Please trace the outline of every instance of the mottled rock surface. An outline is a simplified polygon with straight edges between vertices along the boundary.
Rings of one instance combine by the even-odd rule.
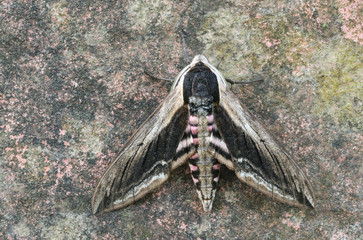
[[[358,239],[362,233],[362,159],[363,133],[362,103],[363,95],[362,70],[363,42],[361,5],[359,0],[314,1],[189,1],[11,1],[0,1],[0,211],[0,239]],[[260,117],[267,127],[285,146],[311,180],[317,195],[317,207],[313,210],[299,209],[274,202],[239,181],[231,171],[223,170],[212,214],[205,216],[186,166],[176,170],[168,182],[152,194],[122,210],[98,216],[92,216],[90,202],[93,190],[103,171],[135,130],[153,111],[168,93],[171,83],[151,79],[143,73],[144,68],[160,76],[173,78],[186,64],[182,56],[180,25],[184,30],[189,56],[204,53],[215,66],[223,55],[220,71],[227,77],[236,80],[249,79],[257,74],[264,78],[265,82],[246,86],[232,85],[233,90],[253,113]]]

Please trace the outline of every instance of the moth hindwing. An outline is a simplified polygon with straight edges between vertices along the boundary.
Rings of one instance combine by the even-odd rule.
[[[211,65],[203,55],[196,55],[191,64],[183,69],[176,78],[169,94],[164,101],[127,142],[121,152],[111,163],[101,178],[94,192],[92,200],[92,210],[94,214],[112,211],[126,206],[136,201],[165,182],[172,171],[181,165],[188,162],[196,189],[205,211],[211,211],[219,177],[220,164],[224,164],[237,175],[240,180],[276,200],[295,206],[315,206],[315,197],[313,189],[308,179],[289,155],[273,138],[256,118],[239,102],[237,98],[227,87],[225,79],[217,69]]]

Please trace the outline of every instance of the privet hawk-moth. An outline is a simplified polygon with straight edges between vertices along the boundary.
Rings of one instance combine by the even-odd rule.
[[[181,71],[176,78],[169,94],[163,102],[127,142],[123,149],[111,163],[100,180],[94,192],[92,200],[92,210],[94,214],[112,211],[126,206],[136,201],[165,182],[172,171],[183,164],[188,163],[191,171],[191,175],[203,207],[204,211],[211,211],[219,177],[220,164],[224,164],[237,175],[240,180],[276,200],[295,206],[306,206],[315,207],[315,196],[311,183],[285,150],[279,145],[258,120],[248,110],[228,88],[225,79],[219,71],[209,63],[206,57],[202,55],[197,55],[190,64]]]

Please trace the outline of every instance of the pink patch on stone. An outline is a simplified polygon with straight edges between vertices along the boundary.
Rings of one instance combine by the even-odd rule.
[[[194,145],[198,144],[198,139],[197,138],[193,138],[193,141]]]
[[[214,171],[215,170],[219,170],[220,168],[220,164],[216,164],[214,165],[213,166]]]
[[[198,157],[198,153],[196,153],[190,157],[190,159],[194,159]]]
[[[213,129],[213,126],[208,126],[208,129],[211,133]]]
[[[193,171],[197,171],[198,169],[198,167],[191,164],[189,164],[189,166],[192,172]]]
[[[215,182],[218,182],[219,178],[220,177],[216,177],[212,180]]]
[[[198,117],[194,116],[190,116],[189,119],[189,123],[194,125],[198,124]]]
[[[198,127],[194,126],[191,126],[190,128],[193,135],[197,134],[198,131]]]

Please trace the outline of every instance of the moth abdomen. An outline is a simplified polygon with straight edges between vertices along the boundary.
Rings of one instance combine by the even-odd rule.
[[[193,104],[194,112],[190,111],[189,123],[193,139],[193,143],[196,149],[196,153],[189,158],[189,166],[191,171],[191,175],[204,210],[209,211],[211,210],[219,178],[219,174],[220,164],[214,157],[210,151],[210,145],[211,137],[213,132],[214,118],[212,114],[213,108],[212,102],[210,102],[210,107],[205,107],[203,99],[193,97],[190,98]]]

